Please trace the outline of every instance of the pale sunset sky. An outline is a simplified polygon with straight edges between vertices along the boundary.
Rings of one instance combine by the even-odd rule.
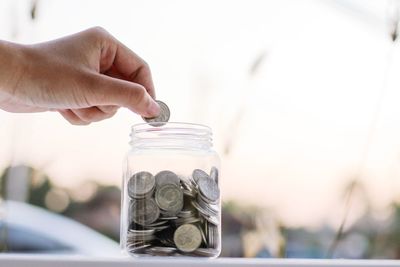
[[[361,176],[375,208],[382,210],[393,198],[400,199],[400,51],[398,43],[391,43],[387,27],[390,15],[386,1],[183,1],[137,1],[57,1],[39,0],[37,21],[31,22],[29,16],[29,1],[0,1],[0,38],[23,43],[46,41],[98,25],[103,27],[144,58],[151,65],[158,98],[166,102],[171,110],[171,121],[201,123],[213,127],[215,148],[222,158],[222,186],[224,199],[255,204],[274,209],[278,217],[290,225],[316,225],[324,222],[337,224],[343,211],[342,193],[345,186],[356,174],[365,149],[369,131],[380,95],[384,89],[381,112]],[[84,127],[72,126],[55,113],[32,114],[10,114],[0,110],[0,171],[9,164],[25,163],[42,169],[60,186],[77,187],[86,179],[93,179],[102,183],[119,185],[121,181],[123,156],[127,150],[131,125],[142,122],[140,116],[121,109],[114,118]],[[250,77],[249,71],[253,62],[263,53],[265,56],[256,73]],[[231,155],[223,155],[223,146],[236,131]],[[240,109],[242,117],[235,131],[231,129],[232,121]]]

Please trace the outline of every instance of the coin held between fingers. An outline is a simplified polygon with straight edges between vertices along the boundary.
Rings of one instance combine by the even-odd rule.
[[[159,106],[160,111],[158,116],[150,118],[142,117],[144,121],[145,121],[148,123],[164,123],[169,121],[170,115],[170,111],[167,105],[163,102],[159,100],[155,100]]]
[[[156,117],[160,115],[161,109],[159,105],[158,105],[156,101],[152,101],[151,100],[150,105],[148,109],[152,115],[153,113],[154,115],[154,117]]]

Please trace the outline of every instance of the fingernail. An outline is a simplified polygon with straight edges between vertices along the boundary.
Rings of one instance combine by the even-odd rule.
[[[155,102],[157,101],[151,100],[150,105],[148,109],[149,115],[152,117],[157,117],[160,113],[160,108],[158,104]]]

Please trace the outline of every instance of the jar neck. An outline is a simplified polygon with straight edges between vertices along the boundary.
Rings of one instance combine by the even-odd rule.
[[[208,150],[212,148],[212,132],[210,128],[206,126],[198,124],[169,122],[162,125],[153,126],[147,123],[137,124],[132,127],[130,144],[132,148],[157,148],[164,149],[162,148],[177,149],[189,149]]]

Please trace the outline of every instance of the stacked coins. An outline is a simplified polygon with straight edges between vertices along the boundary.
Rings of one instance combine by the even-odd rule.
[[[199,169],[193,170],[192,175],[188,177],[179,176],[172,171],[164,170],[155,175],[145,171],[137,172],[131,176],[127,184],[127,190],[129,197],[129,210],[128,214],[129,226],[127,234],[127,248],[129,253],[163,256],[169,256],[182,255],[211,257],[216,254],[219,236],[220,212],[220,190],[218,184],[218,171],[217,167],[212,167],[209,173]]]

